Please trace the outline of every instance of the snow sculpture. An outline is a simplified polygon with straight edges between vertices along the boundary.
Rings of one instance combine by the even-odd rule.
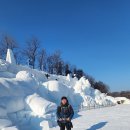
[[[16,63],[16,59],[15,61],[14,55],[11,49],[7,49],[6,61],[10,63],[15,65]]]

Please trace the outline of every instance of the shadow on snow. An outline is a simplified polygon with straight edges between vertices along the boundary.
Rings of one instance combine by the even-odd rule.
[[[92,126],[88,129],[86,130],[96,130],[100,129],[105,126],[108,122],[101,122],[99,123],[98,123]]]

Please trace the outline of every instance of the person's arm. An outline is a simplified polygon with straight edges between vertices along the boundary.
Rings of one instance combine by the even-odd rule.
[[[69,115],[70,121],[72,119],[74,115],[74,111],[71,105],[69,106],[70,112],[70,117]]]
[[[59,105],[57,108],[57,110],[56,114],[58,119],[60,119],[61,118],[60,113],[60,109],[61,109]]]

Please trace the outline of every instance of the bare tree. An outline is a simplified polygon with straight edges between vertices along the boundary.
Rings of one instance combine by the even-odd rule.
[[[3,57],[3,51],[0,47],[0,59],[4,58]],[[1,46],[1,45],[0,44],[0,46]]]
[[[60,51],[56,51],[56,53],[55,51],[53,55],[54,69],[54,73],[57,74],[58,74],[59,68],[59,64],[61,61],[61,52]]]
[[[52,74],[58,74],[62,75],[63,70],[61,69],[63,69],[63,65],[64,63],[61,58],[61,54],[60,51],[55,51],[54,53],[49,56],[48,56],[47,60],[47,64],[48,72]]]
[[[64,63],[62,60],[57,63],[58,65],[56,69],[57,71],[58,76],[59,75],[63,75]]]
[[[0,54],[1,58],[5,58],[6,57],[7,49],[11,49],[14,53],[15,55],[16,51],[16,48],[18,48],[18,46],[17,42],[14,40],[15,39],[10,36],[6,34],[2,35],[2,37],[0,43]],[[16,56],[17,56],[17,55],[16,54]]]
[[[84,77],[84,73],[82,69],[77,69],[76,74],[76,76],[79,80],[83,75]]]
[[[53,56],[51,55],[47,57],[47,69],[48,73],[53,74],[55,72],[53,71],[54,67]]]
[[[109,91],[109,86],[100,81],[98,82],[96,82],[94,86],[94,88],[99,90],[103,93],[109,93],[110,89]]]
[[[17,64],[25,64],[25,59],[22,54],[23,54],[21,50],[22,49],[18,49],[14,54],[15,59]]]
[[[95,88],[94,87],[95,83],[96,83],[95,78],[87,74],[85,74],[86,79],[88,79],[91,85],[91,87]]]
[[[70,68],[70,64],[68,63],[66,63],[64,67],[65,67],[65,76],[66,76],[71,73]]]
[[[125,97],[129,99],[130,99],[130,91],[122,91],[120,92],[111,92],[107,94],[114,97]]]
[[[26,42],[26,47],[23,52],[23,53],[28,59],[29,65],[31,65],[34,69],[35,67],[36,56],[38,55],[38,50],[40,46],[40,42],[39,41],[36,37],[32,37],[31,39]]]
[[[38,65],[41,71],[42,70],[46,70],[47,58],[47,54],[45,49],[44,48],[39,52],[38,59]]]

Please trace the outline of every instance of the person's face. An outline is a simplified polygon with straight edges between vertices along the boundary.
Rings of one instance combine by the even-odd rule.
[[[64,106],[67,102],[67,101],[68,100],[64,99],[61,101]]]

